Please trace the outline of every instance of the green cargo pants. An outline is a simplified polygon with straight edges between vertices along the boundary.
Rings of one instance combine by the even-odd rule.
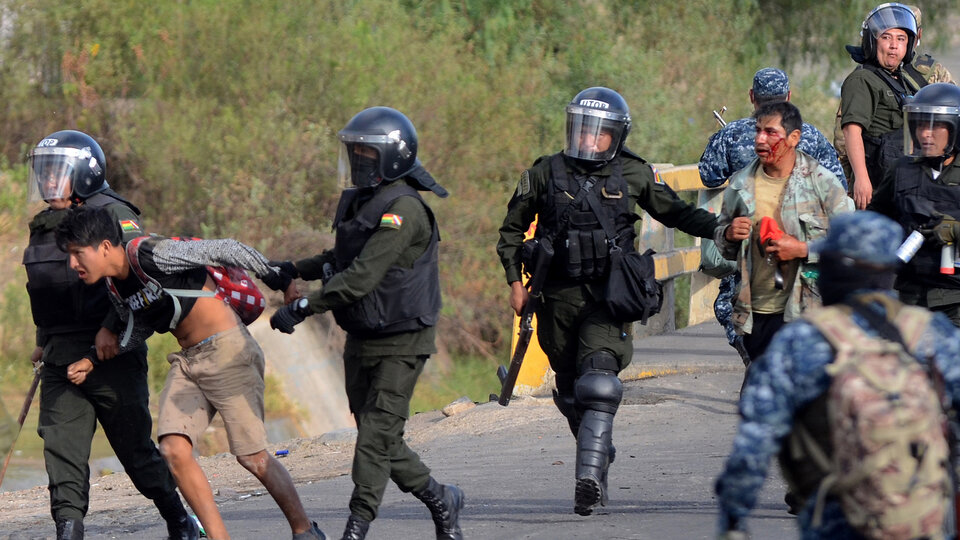
[[[405,423],[409,416],[409,404],[417,380],[428,356],[349,356],[344,355],[346,388],[350,408],[356,419],[358,433],[352,469],[352,479],[355,485],[349,505],[352,514],[369,521],[375,520],[388,479],[392,480],[402,492],[417,491],[425,487],[430,475],[430,470],[413,450],[408,447],[403,439]]]
[[[579,363],[590,354],[602,350],[610,352],[617,360],[619,371],[625,369],[632,360],[633,347],[632,336],[632,324],[614,320],[601,299],[596,298],[586,286],[555,287],[545,292],[545,299],[537,311],[538,340],[550,363],[552,369],[559,375],[574,377],[579,373]]]
[[[92,371],[81,386],[71,383],[66,376],[68,361],[77,360],[89,349],[92,342],[54,337],[45,348],[41,383],[38,433],[44,441],[44,457],[48,478],[53,519],[83,519],[88,509],[90,448],[98,420],[114,451],[136,488],[146,497],[153,500],[169,500],[177,495],[174,480],[151,437],[152,420],[148,406],[146,347],[115,357]]]

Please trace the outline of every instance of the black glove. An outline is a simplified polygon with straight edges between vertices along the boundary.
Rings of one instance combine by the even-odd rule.
[[[960,222],[948,217],[944,217],[939,224],[933,227],[933,236],[940,245],[955,244],[960,240]]]
[[[275,291],[286,291],[293,279],[299,277],[299,272],[291,261],[269,261],[268,265],[274,268],[279,268],[279,273],[272,272],[259,278],[270,288]]]
[[[291,279],[295,279],[300,277],[300,273],[292,261],[269,261],[269,265],[275,267],[279,267],[281,273],[288,275]]]
[[[259,278],[272,290],[277,291],[285,291],[292,281],[293,278],[283,272],[274,273],[273,271]]]
[[[296,325],[304,321],[306,317],[313,313],[309,306],[306,297],[301,297],[288,304],[283,306],[274,313],[270,318],[271,328],[275,329],[287,334],[292,334]]]

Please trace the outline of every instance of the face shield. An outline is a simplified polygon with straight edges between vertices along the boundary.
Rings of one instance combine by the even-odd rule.
[[[933,158],[948,156],[954,152],[960,118],[960,107],[945,106],[915,105],[906,105],[904,112],[904,124],[910,132],[904,135],[904,154],[913,157],[920,157]]]
[[[342,142],[338,160],[338,187],[342,190],[353,187],[362,188],[370,188],[375,187],[383,180],[379,169],[380,155],[377,147],[364,144],[359,144],[352,142]]]
[[[33,149],[29,156],[29,201],[49,201],[59,199],[67,199],[71,197],[76,178],[77,164],[84,159],[91,159],[90,149],[80,149],[65,147],[39,147]]]
[[[613,158],[621,147],[627,121],[623,114],[578,106],[571,105],[567,107],[566,140],[565,154],[573,158],[588,161],[605,162]]]
[[[879,6],[872,11],[867,17],[864,22],[865,29],[871,32],[874,37],[878,37],[883,31],[893,28],[900,28],[907,32],[911,37],[915,38],[917,34],[917,29],[916,18],[907,6],[897,3],[887,3]]]

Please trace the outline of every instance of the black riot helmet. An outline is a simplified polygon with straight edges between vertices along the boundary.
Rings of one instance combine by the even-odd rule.
[[[876,63],[877,49],[877,39],[883,32],[892,28],[898,28],[904,30],[908,36],[907,49],[902,62],[908,65],[913,59],[917,41],[918,27],[916,17],[907,5],[896,3],[884,3],[871,10],[861,24],[861,45],[865,61]]]
[[[99,144],[87,134],[72,130],[62,130],[49,135],[42,140],[30,151],[28,158],[30,181],[30,200],[72,199],[83,200],[110,187],[105,180],[105,156]]]
[[[944,158],[960,152],[960,141],[958,141],[958,129],[960,129],[960,88],[950,83],[934,83],[921,88],[904,106],[904,124],[908,127],[909,135],[904,137],[904,153],[909,156],[928,158]]]
[[[376,187],[382,181],[393,181],[406,175],[417,166],[417,134],[413,124],[405,115],[394,109],[387,107],[372,107],[357,113],[337,135],[342,143],[339,162],[339,177],[341,187],[355,186],[361,188]]]
[[[592,87],[579,92],[566,107],[566,145],[564,153],[573,158],[590,162],[607,162],[619,153],[630,130],[631,120],[628,105],[621,95],[615,91],[604,87]]]

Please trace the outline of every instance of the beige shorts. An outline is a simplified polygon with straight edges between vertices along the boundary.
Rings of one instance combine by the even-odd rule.
[[[231,453],[237,456],[254,454],[266,448],[267,440],[264,422],[264,358],[261,348],[242,324],[232,329],[216,334],[194,346],[168,355],[168,362],[172,365],[160,398],[158,428],[158,438],[171,434],[188,436],[194,447],[218,410],[225,425]]]

